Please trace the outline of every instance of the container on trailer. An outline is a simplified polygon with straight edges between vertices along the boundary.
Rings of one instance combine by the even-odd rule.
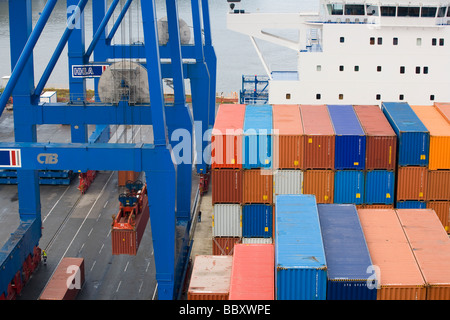
[[[434,106],[411,106],[414,111],[424,125],[428,129],[430,137],[429,150],[429,162],[428,166],[429,170],[450,169],[450,125]]]
[[[303,171],[299,170],[275,170],[273,174],[274,191],[274,195],[283,194],[301,194],[303,185]]]
[[[393,204],[394,200],[395,184],[395,175],[394,171],[380,170],[372,170],[366,172],[365,179],[365,203],[370,204]]]
[[[364,203],[365,186],[364,185],[364,171],[356,170],[338,170],[335,172],[334,183],[334,203],[340,203],[344,204],[347,203],[360,204]]]
[[[213,129],[211,135],[211,169],[222,168],[232,168],[241,169],[243,160],[242,149],[242,143],[243,129],[246,106],[241,104],[221,104],[218,109]]]
[[[212,169],[211,172],[212,196],[212,203],[242,203],[243,191],[242,187],[243,185],[243,171],[240,169]]]
[[[427,200],[450,200],[450,170],[437,170],[433,171],[429,170],[427,178],[428,179],[427,184]]]
[[[433,209],[437,215],[447,233],[449,232],[450,228],[449,229],[450,223],[450,200],[446,201],[428,201],[426,204],[426,208]]]
[[[253,169],[249,170],[243,170],[243,203],[265,203],[269,204],[273,203],[273,174],[271,170],[259,169]]]
[[[366,138],[365,133],[354,110],[352,105],[329,105],[327,106],[334,129],[335,133],[335,169],[338,170],[352,169],[357,170],[365,170],[366,150]]]
[[[242,236],[247,238],[254,237],[268,238],[272,237],[273,232],[272,231],[273,212],[272,205],[262,204],[249,204],[242,206]]]
[[[45,287],[39,298],[41,300],[75,300],[85,281],[85,277],[84,258],[63,257],[53,273],[49,281]]]
[[[135,181],[139,178],[140,172],[128,171],[118,171],[118,186],[126,186],[127,182],[130,181]]]
[[[373,266],[355,205],[349,204],[317,204],[325,254],[327,265],[327,300],[376,300],[377,296],[377,278],[371,273],[366,272]]]
[[[242,237],[242,208],[240,204],[215,204],[213,208],[212,224],[214,237]]]
[[[398,166],[427,166],[429,159],[429,131],[417,116],[408,103],[400,102],[384,102],[382,105],[382,111],[391,125],[398,138],[397,145],[397,150]]]
[[[274,248],[273,244],[236,244],[233,259],[229,300],[274,300]]]
[[[244,119],[243,146],[243,154],[244,158],[243,165],[243,169],[268,168],[272,168],[272,146],[273,148],[272,130],[273,126],[272,105],[247,105]]]
[[[305,148],[303,169],[334,169],[335,159],[335,132],[326,105],[301,105],[300,107],[303,127],[305,135],[304,142]]]
[[[378,267],[380,275],[378,281],[377,300],[426,300],[426,284],[423,278],[419,267],[396,215],[395,210],[391,209],[359,209],[358,214],[372,261],[374,265],[372,272],[376,272]]]
[[[405,233],[421,271],[427,285],[427,300],[450,300],[450,240],[439,219],[434,210],[428,209],[396,209],[397,215]]]
[[[192,269],[187,296],[188,300],[228,300],[229,297],[233,256],[217,255],[197,255],[195,257]]]
[[[434,105],[435,107],[448,123],[450,123],[450,103],[434,103]]]
[[[234,249],[234,245],[238,243],[241,243],[242,239],[241,237],[213,237],[212,240],[212,254],[215,255],[233,255]]]
[[[326,300],[327,268],[316,202],[314,195],[277,195],[275,205],[276,221],[275,226],[276,230],[275,239],[275,265],[276,269],[275,278],[277,300]]]
[[[422,201],[426,200],[428,173],[427,167],[398,167],[397,174],[397,193],[396,195],[397,201],[411,200]]]
[[[273,105],[272,111],[273,113],[273,160],[274,162],[273,167],[283,169],[301,169],[303,166],[304,144],[304,133],[299,105]]]
[[[355,105],[354,108],[366,136],[366,169],[369,170],[383,169],[390,170],[394,170],[396,166],[397,140],[397,136],[378,105]]]
[[[303,187],[303,194],[311,194],[315,195],[317,203],[334,203],[334,184],[335,172],[332,170],[307,170],[304,172]]]
[[[422,209],[426,208],[426,202],[424,201],[398,201],[396,204],[396,208],[403,209]]]

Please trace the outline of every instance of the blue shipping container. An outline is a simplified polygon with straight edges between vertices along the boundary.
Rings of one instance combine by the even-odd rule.
[[[272,226],[273,216],[272,212],[273,210],[271,205],[257,204],[253,204],[249,205],[244,205],[242,209],[242,237],[253,238],[259,237],[262,238],[268,238],[272,237]]]
[[[272,105],[247,105],[245,114],[244,121],[243,158],[243,169],[264,168],[271,168],[272,164]]]
[[[275,201],[275,228],[276,232],[275,236],[276,296],[277,300],[326,300],[327,268],[315,195],[277,195]]]
[[[396,208],[401,209],[426,209],[426,202],[422,201],[400,201],[396,203]]]
[[[398,137],[398,141],[397,145],[398,151],[398,166],[408,166],[412,165],[421,166],[427,166],[428,164],[430,139],[428,130],[415,113],[408,103],[394,102],[387,103],[385,101],[382,105],[382,110]]]
[[[365,169],[366,147],[366,138],[365,133],[353,108],[351,105],[328,105],[329,114],[335,131],[335,170],[341,170],[348,169],[363,170]]]
[[[334,187],[334,203],[347,204],[364,204],[364,185],[365,181],[364,176],[364,171],[354,170],[342,170],[335,172]]]
[[[347,204],[318,204],[318,209],[326,259],[328,280],[327,285],[327,300],[376,300],[377,296],[376,282],[376,278],[373,273],[372,262],[365,238],[355,205]]]
[[[394,181],[395,179],[395,175],[393,171],[381,170],[375,170],[366,172],[365,183],[365,204],[393,204],[394,200],[394,191],[395,186]]]

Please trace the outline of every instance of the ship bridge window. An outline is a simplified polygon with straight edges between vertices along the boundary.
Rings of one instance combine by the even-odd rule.
[[[394,6],[381,6],[381,16],[396,16],[396,7]]]
[[[375,5],[366,5],[366,11],[368,16],[377,16],[379,15],[379,11],[378,9],[379,7]]]
[[[446,9],[446,7],[440,7],[438,11],[438,12],[437,16],[440,17],[445,17]]]
[[[445,16],[450,17],[450,6],[448,11],[447,9],[447,15]]]
[[[421,13],[421,17],[436,17],[437,8],[435,7],[422,7]]]
[[[398,11],[397,16],[402,17],[419,17],[420,15],[420,7],[398,7]]]
[[[346,4],[345,7],[345,15],[365,15],[364,6],[365,5],[359,5],[355,4],[349,5],[351,4]]]
[[[328,4],[327,6],[329,14],[334,15],[343,15],[343,5],[341,4]]]

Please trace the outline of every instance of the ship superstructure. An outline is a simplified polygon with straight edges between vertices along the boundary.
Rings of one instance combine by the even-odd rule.
[[[320,13],[247,13],[242,10],[234,10],[227,15],[228,28],[237,32],[249,35],[255,47],[269,77],[269,104],[379,104],[383,101],[403,101],[413,104],[431,104],[436,101],[450,101],[450,36],[450,1],[410,1],[400,0],[366,1],[320,0]],[[255,40],[264,40],[297,51],[298,55],[297,68],[290,71],[282,71],[270,70]],[[283,36],[283,32],[295,30],[298,34],[298,39],[294,40]]]

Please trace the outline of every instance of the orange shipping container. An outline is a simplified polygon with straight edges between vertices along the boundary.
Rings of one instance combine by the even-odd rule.
[[[317,203],[333,203],[334,199],[334,170],[307,170],[304,172],[303,185],[303,194],[312,194],[316,196]]]
[[[298,105],[273,105],[272,111],[273,113],[273,127],[274,131],[273,154],[274,168],[289,169],[301,169],[303,166],[304,142],[304,132],[302,123],[300,110]]]
[[[406,237],[398,220],[395,210],[391,209],[359,209],[358,213],[372,261],[372,263],[380,268],[379,288],[377,292],[377,300],[425,300],[426,296],[425,282],[423,278],[419,267],[415,259]]]
[[[140,172],[128,171],[118,171],[118,186],[126,186],[126,184],[128,181],[132,181],[133,182],[137,180],[139,178]]]
[[[436,171],[428,171],[428,179],[427,186],[428,184],[427,195],[427,200],[450,200],[450,170],[438,170]]]
[[[212,169],[211,172],[212,194],[212,203],[241,203],[242,201],[243,192],[242,188],[243,184],[243,171],[239,169]]]
[[[396,209],[397,215],[405,233],[427,285],[427,300],[450,300],[450,240],[435,212],[429,209]]]
[[[335,155],[335,135],[334,128],[329,115],[327,105],[301,105],[300,107],[302,120],[305,136],[304,164],[303,169],[334,169]]]
[[[212,254],[215,255],[233,255],[234,249],[234,245],[238,243],[241,243],[241,238],[239,237],[213,237],[212,242]]]
[[[448,233],[450,229],[450,200],[448,201],[431,201],[427,202],[427,208],[432,209],[435,211],[444,228],[447,232]]]
[[[228,300],[231,280],[232,260],[233,262],[232,256],[198,255],[195,258],[192,270],[188,291],[188,300]]]
[[[450,125],[434,106],[411,106],[411,107],[430,133],[429,161],[428,168],[431,170],[446,169],[450,169]]]
[[[214,126],[212,131],[211,142],[211,168],[242,168],[242,138],[244,121],[246,106],[239,104],[225,104],[219,106]]]
[[[243,203],[260,203],[273,204],[273,174],[271,170],[257,169],[252,169],[250,170],[243,170],[243,178],[244,182],[243,186]]]
[[[397,182],[397,201],[415,200],[419,201],[422,200],[426,200],[427,185],[427,181],[428,171],[426,167],[398,167]]]

